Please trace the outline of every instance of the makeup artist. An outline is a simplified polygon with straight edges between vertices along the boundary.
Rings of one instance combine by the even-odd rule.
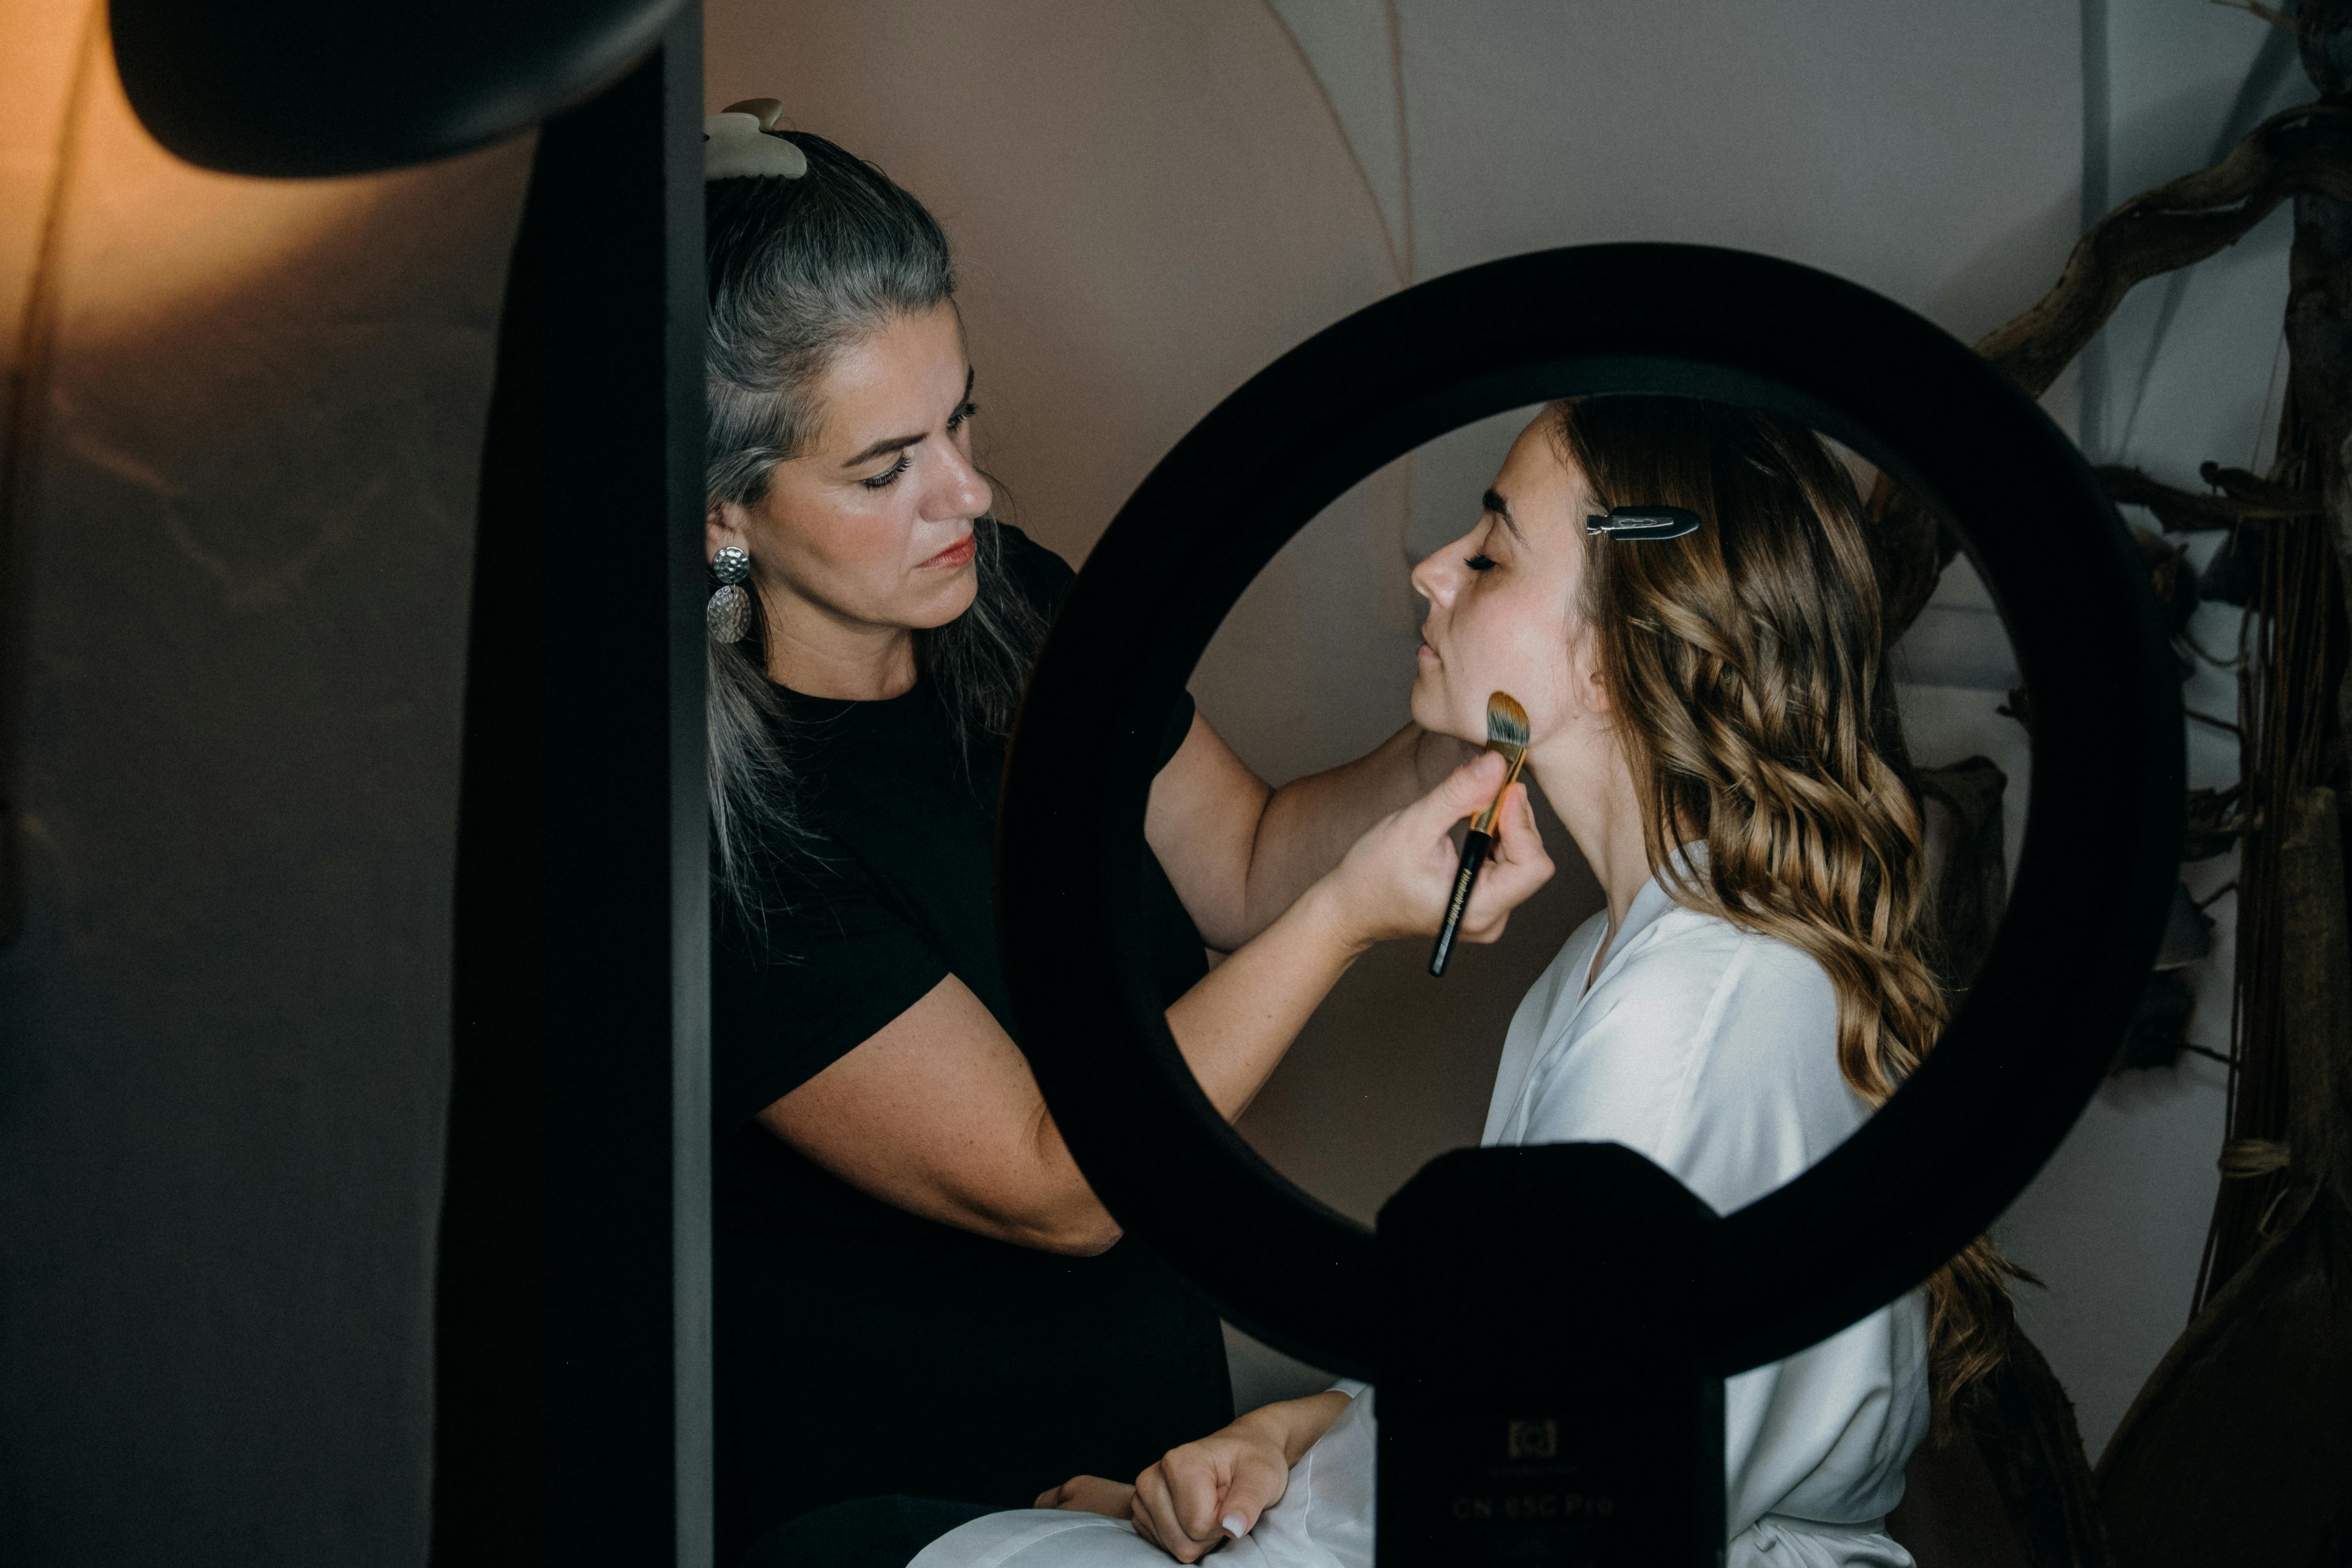
[[[1004,740],[1035,647],[1074,579],[1067,564],[992,516],[992,486],[971,459],[974,393],[946,238],[922,205],[874,168],[815,135],[770,131],[780,107],[765,100],[709,121],[707,157],[710,805],[714,831],[714,1020],[721,1562],[734,1563],[762,1532],[819,1505],[883,1493],[1017,1507],[1073,1473],[1127,1475],[1233,1415],[1216,1315],[1139,1244],[1124,1241],[1070,1158],[1012,1035],[992,918],[992,837]],[[1168,721],[1147,818],[1146,900],[1171,1025],[1204,1090],[1228,1119],[1241,1114],[1305,1019],[1274,1003],[1273,975],[1341,971],[1410,905],[1433,931],[1454,871],[1444,831],[1501,785],[1501,762],[1410,727],[1358,763],[1269,791],[1186,703]],[[1549,874],[1519,786],[1513,786],[1499,859],[1479,882],[1465,936],[1492,941],[1508,910]],[[1426,839],[1417,858],[1394,852],[1401,835]],[[1363,835],[1383,853],[1344,854]]]

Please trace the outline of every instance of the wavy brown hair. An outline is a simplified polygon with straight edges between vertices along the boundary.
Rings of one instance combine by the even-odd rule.
[[[1909,775],[1887,666],[1879,593],[1853,479],[1809,428],[1771,414],[1682,397],[1620,396],[1563,400],[1549,409],[1557,446],[1590,484],[1594,510],[1663,503],[1696,512],[1703,526],[1677,541],[1625,542],[1588,535],[1581,614],[1596,633],[1598,659],[1642,804],[1649,860],[1678,901],[1803,951],[1825,970],[1837,996],[1837,1056],[1843,1079],[1874,1108],[1887,1100],[1940,1036],[1949,1006],[1934,968],[1921,809]],[[1927,1282],[1931,1395],[1939,1432],[2004,1356],[2013,1318],[2006,1280],[2021,1275],[1980,1237]],[[1671,848],[1698,837],[1708,847],[1703,877],[1694,878]]]

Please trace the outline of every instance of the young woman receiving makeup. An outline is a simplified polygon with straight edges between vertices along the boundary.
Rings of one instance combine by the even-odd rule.
[[[1924,851],[1886,682],[1877,592],[1852,480],[1810,431],[1766,415],[1679,398],[1623,397],[1555,404],[1524,431],[1485,499],[1477,527],[1419,564],[1412,582],[1430,605],[1412,707],[1420,724],[1468,739],[1480,733],[1490,692],[1510,691],[1529,714],[1528,764],[1604,889],[1607,906],[1572,936],[1523,1002],[1507,1035],[1483,1138],[1487,1144],[1614,1141],[1643,1152],[1723,1213],[1744,1206],[1801,1173],[1856,1129],[1936,1042],[1946,1004],[1924,958]],[[1727,1381],[1725,1455],[1729,1568],[1906,1568],[1912,1558],[1884,1531],[1914,1447],[2000,1360],[2009,1312],[2004,1264],[1981,1239],[1920,1289],[1799,1354]],[[1373,1394],[1349,1385],[1262,1409],[1167,1453],[1129,1482],[1082,1474],[1045,1492],[1035,1509],[977,1518],[925,1545],[874,1526],[892,1503],[854,1504],[803,1522],[839,1543],[824,1561],[883,1568],[1138,1568],[1217,1552],[1238,1568],[1370,1568],[1372,1546]],[[1696,514],[1696,530],[1670,540],[1617,536],[1590,525],[1617,508],[1663,506]]]
[[[998,964],[991,883],[995,793],[1006,732],[1034,649],[1074,578],[1066,563],[992,517],[992,486],[972,458],[975,391],[945,237],[914,197],[822,137],[762,129],[770,107],[712,120],[708,188],[708,549],[715,569],[709,717],[714,838],[714,1103],[717,1122],[718,1378],[722,1561],[793,1517],[839,1500],[888,1492],[999,1508],[1028,1502],[1045,1475],[1141,1468],[1179,1432],[1217,1427],[1233,1415],[1220,1325],[1210,1308],[1112,1222],[1072,1162],[1019,1050]],[[1171,1025],[1206,1094],[1229,1119],[1249,1104],[1326,987],[1374,940],[1437,927],[1455,869],[1446,830],[1494,797],[1501,763],[1412,726],[1357,764],[1274,790],[1255,777],[1190,707],[1137,718],[1166,731],[1146,823],[1146,905]],[[1506,803],[1501,849],[1480,879],[1464,936],[1487,942],[1549,870],[1521,787]]]

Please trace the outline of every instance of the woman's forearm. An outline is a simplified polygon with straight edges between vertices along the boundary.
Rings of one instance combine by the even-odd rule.
[[[1262,1406],[1237,1418],[1233,1428],[1248,1432],[1281,1448],[1286,1467],[1295,1467],[1312,1446],[1321,1438],[1350,1403],[1350,1396],[1336,1390]]]
[[[1243,899],[1244,931],[1263,931],[1339,859],[1360,834],[1375,821],[1425,794],[1470,755],[1475,749],[1450,736],[1438,734],[1410,722],[1374,751],[1342,766],[1296,780],[1273,792],[1262,811],[1249,854]]]
[[[1506,786],[1503,759],[1473,752],[1465,764],[1447,770],[1437,785],[1362,828],[1334,868],[1166,1011],[1172,1035],[1201,1087],[1228,1121],[1240,1116],[1328,993],[1360,954],[1380,941],[1436,931],[1455,880],[1457,856],[1448,837],[1450,826],[1502,796],[1507,809],[1487,871],[1466,909],[1461,940],[1483,942],[1499,934],[1509,910],[1551,875],[1521,785]],[[1417,770],[1418,731],[1405,731],[1384,748],[1394,771]]]
[[[1344,915],[1341,894],[1319,881],[1268,927],[1218,964],[1166,1011],[1165,1016],[1187,1065],[1220,1115],[1229,1121],[1240,1117],[1325,995],[1372,941]],[[1096,1198],[1033,1079],[1024,1076],[1030,1100],[1024,1168],[1017,1178],[992,1185],[998,1200],[977,1219],[953,1215],[950,1221],[1024,1245],[1061,1252],[1098,1252],[1118,1238],[1118,1229]]]
[[[1248,1106],[1316,1008],[1369,943],[1350,935],[1326,885],[1313,886],[1265,930],[1224,960],[1166,1011],[1167,1021],[1190,1068],[1219,1113],[1231,1122]]]
[[[1166,1017],[1186,1061],[1218,1111],[1229,1121],[1238,1117],[1266,1079],[1312,1011],[1365,946],[1346,937],[1330,896],[1316,889],[1281,919],[1220,964],[1167,1010]],[[1121,1235],[1080,1171],[1049,1108],[1030,1079],[1025,1167],[1014,1180],[1000,1180],[988,1188],[992,1202],[966,1196],[957,1209],[936,1216],[1024,1246],[1079,1256],[1098,1253]]]

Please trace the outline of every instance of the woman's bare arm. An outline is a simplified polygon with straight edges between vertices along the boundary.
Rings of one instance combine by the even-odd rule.
[[[1333,865],[1372,823],[1426,794],[1475,751],[1463,742],[1409,723],[1379,747],[1353,762],[1272,789],[1234,753],[1206,720],[1196,714],[1185,742],[1154,782],[1146,818],[1146,837],[1209,946],[1230,952],[1265,928]]]
[[[760,1113],[760,1122],[809,1159],[860,1191],[908,1212],[1020,1246],[1070,1255],[1099,1254],[1121,1234],[1076,1171],[1020,1050],[983,1004],[951,974],[889,1025]]]
[[[760,1113],[762,1123],[810,1159],[862,1191],[913,1213],[1026,1247],[1081,1256],[1104,1250],[1120,1234],[1079,1173],[1018,1048],[979,999],[951,975],[882,1030]],[[1362,837],[1337,868],[1168,1009],[1169,1026],[1202,1088],[1223,1117],[1235,1119],[1257,1092],[1320,999],[1358,955],[1378,941],[1434,929],[1450,891],[1455,860],[1446,829],[1484,805],[1502,775],[1499,761],[1484,758]],[[1498,846],[1464,921],[1464,941],[1495,941],[1511,910],[1551,874],[1522,786],[1513,786]]]
[[[1018,1245],[1079,1256],[1101,1252],[1121,1234],[1077,1170],[1020,1050],[977,996],[951,974],[885,1028],[760,1114],[764,1125],[839,1178],[898,1207]],[[1367,944],[1349,935],[1341,911],[1310,897],[1202,980],[1169,1010],[1169,1023],[1205,1092],[1227,1121],[1237,1117],[1269,1075],[1315,1005]]]

